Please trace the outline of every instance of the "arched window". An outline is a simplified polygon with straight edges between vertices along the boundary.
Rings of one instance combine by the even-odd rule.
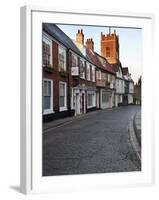
[[[106,57],[110,57],[110,48],[108,47],[106,47]]]

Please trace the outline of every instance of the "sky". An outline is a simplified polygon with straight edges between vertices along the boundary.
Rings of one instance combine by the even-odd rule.
[[[119,58],[122,64],[122,67],[128,67],[129,69],[129,73],[131,73],[131,76],[135,83],[139,80],[138,79],[142,73],[142,29],[128,28],[111,27],[111,31],[112,33],[115,29],[116,33],[119,37]],[[90,26],[76,25],[61,25],[61,24],[57,26],[72,39],[76,40],[76,34],[78,30],[79,29],[83,29],[84,37],[84,44],[87,38],[92,38],[94,42],[94,48],[96,52],[100,54],[100,39],[101,33],[102,31],[104,35],[109,33],[109,27]]]

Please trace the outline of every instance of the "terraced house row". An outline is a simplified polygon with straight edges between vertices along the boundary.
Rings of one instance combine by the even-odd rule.
[[[82,29],[77,31],[75,40],[69,38],[56,24],[43,23],[43,30],[42,42],[43,48],[43,120],[48,121],[69,116],[84,114],[92,110],[110,108],[133,103],[134,83],[127,68],[123,68],[119,58],[119,38],[115,32],[105,35],[101,32],[101,51],[100,55],[94,51],[94,42],[92,38],[87,38],[85,45],[84,42],[84,34]]]

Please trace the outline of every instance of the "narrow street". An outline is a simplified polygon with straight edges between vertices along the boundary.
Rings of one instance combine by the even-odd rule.
[[[141,109],[140,106],[126,106],[107,110],[103,110],[97,111],[87,114],[85,116],[76,119],[71,122],[53,129],[47,130],[47,132],[44,131],[43,136],[43,176],[74,174],[99,173],[112,172],[119,172],[136,171],[140,170],[132,159],[131,160],[130,151],[131,147],[129,137],[128,128],[128,124],[131,116]]]

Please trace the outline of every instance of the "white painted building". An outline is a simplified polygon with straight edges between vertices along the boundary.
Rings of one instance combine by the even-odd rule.
[[[124,104],[132,104],[133,102],[134,87],[134,83],[131,77],[131,74],[129,72],[128,67],[126,67],[122,69],[125,82],[125,87],[124,100]]]
[[[123,77],[122,70],[122,68],[119,62],[118,64],[114,65],[113,68],[116,73],[115,90],[116,88],[115,97],[115,107],[116,107],[123,103],[123,95],[125,91],[125,83]]]

